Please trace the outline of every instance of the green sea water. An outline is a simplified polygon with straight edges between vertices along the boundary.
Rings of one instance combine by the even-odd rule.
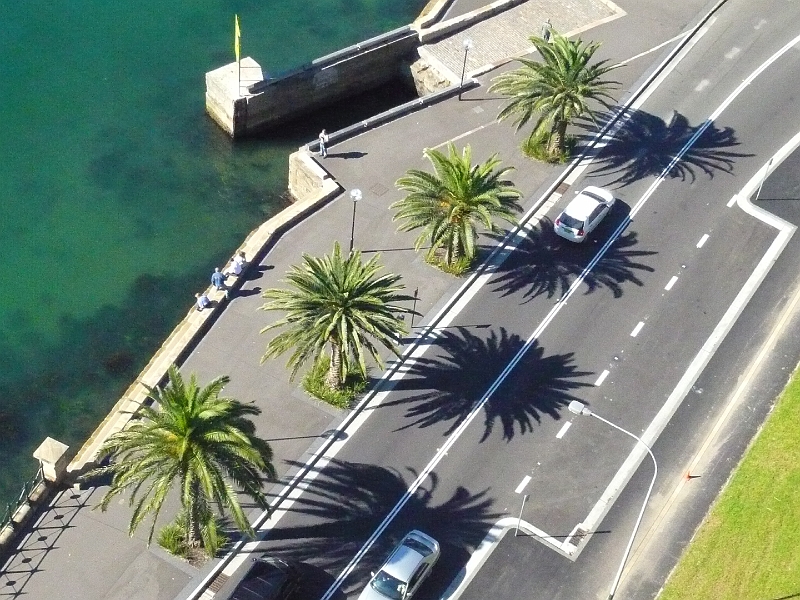
[[[71,0],[0,2],[0,204],[0,250],[5,270],[0,291],[0,511],[37,467],[30,454],[47,435],[77,447],[92,431],[192,303],[194,291],[204,288],[213,265],[222,264],[251,229],[283,207],[289,153],[312,135],[290,127],[276,135],[234,144],[204,114],[204,72],[233,61],[233,14],[240,14],[243,56],[252,56],[273,76],[354,42],[411,22],[426,0],[196,0],[192,2]]]

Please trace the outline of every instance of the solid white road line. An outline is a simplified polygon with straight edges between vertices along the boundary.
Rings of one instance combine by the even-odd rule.
[[[517,487],[515,490],[515,493],[520,494],[525,488],[529,482],[530,482],[531,478],[530,476],[525,476],[521,482]]]
[[[782,311],[771,332],[760,348],[755,358],[746,370],[737,387],[731,395],[725,408],[719,416],[700,448],[689,464],[687,468],[681,470],[690,473],[696,473],[701,466],[701,461],[709,460],[707,455],[711,449],[719,447],[718,438],[722,429],[729,420],[734,409],[741,404],[753,381],[759,372],[763,363],[773,350],[779,338],[786,333],[791,318],[795,316],[797,310],[800,305],[800,287],[798,287],[789,302]],[[637,552],[632,555],[629,568],[633,567],[646,546],[655,536],[674,505],[687,482],[687,478],[682,478],[672,492],[659,513],[652,521],[644,535]],[[797,134],[778,154],[784,151],[787,146],[793,151],[800,145],[800,134]]]
[[[671,290],[674,285],[678,280],[678,276],[673,276],[667,284],[664,289],[668,291]]]
[[[644,326],[645,322],[639,322],[633,330],[630,335],[630,337],[636,337]]]
[[[572,424],[571,421],[567,421],[561,428],[556,436],[557,439],[561,439],[566,433]]]
[[[594,385],[596,386],[600,386],[604,381],[608,375],[609,375],[610,371],[606,369],[601,374],[596,381]]]
[[[637,59],[645,56],[660,49],[665,46],[682,39],[688,36],[690,32],[686,32],[678,35],[650,49],[633,56],[616,64],[615,66],[622,66],[627,64]]]
[[[778,229],[779,233],[721,319],[688,367],[657,415],[640,437],[645,444],[652,447],[711,358],[783,250],[796,230],[795,226],[753,204],[749,200],[776,160],[778,164],[790,153],[789,144],[800,145],[800,134],[798,134],[752,177],[735,197],[741,209],[761,221]],[[584,530],[593,531],[603,519],[614,501],[633,475],[648,452],[640,444],[636,444],[583,523],[577,526]],[[740,84],[711,115],[690,142],[694,142],[703,132],[757,76],[800,42],[800,34],[765,61]],[[676,158],[682,156],[688,148],[684,148]],[[576,552],[580,551],[586,546],[582,545]]]
[[[709,234],[704,234],[698,242],[696,246],[699,249],[703,247],[706,242],[709,238]]]

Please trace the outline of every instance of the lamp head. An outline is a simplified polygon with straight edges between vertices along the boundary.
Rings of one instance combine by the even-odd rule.
[[[362,199],[362,194],[361,190],[356,188],[356,189],[351,190],[350,195],[354,203]]]
[[[474,46],[474,45],[473,41],[469,38],[465,38],[462,43],[465,50],[466,51],[471,50]]]
[[[590,416],[592,413],[582,402],[575,400],[569,403],[568,408],[569,411],[577,415]]]

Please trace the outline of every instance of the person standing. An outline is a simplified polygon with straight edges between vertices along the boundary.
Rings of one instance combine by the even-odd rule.
[[[226,290],[225,280],[226,282],[226,275],[220,271],[219,267],[216,267],[211,277],[211,282],[217,290]]]
[[[329,139],[328,134],[324,128],[318,136],[319,142],[319,156],[323,157],[327,157],[327,146]]]

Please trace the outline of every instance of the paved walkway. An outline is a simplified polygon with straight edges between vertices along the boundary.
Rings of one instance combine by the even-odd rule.
[[[399,198],[393,182],[409,168],[429,168],[421,153],[422,148],[440,146],[450,139],[472,144],[476,160],[498,151],[504,163],[519,167],[512,177],[530,206],[542,188],[555,178],[560,169],[530,162],[519,154],[519,139],[509,125],[495,123],[499,101],[487,96],[484,85],[465,94],[462,102],[455,97],[334,146],[322,164],[345,189],[361,188],[365,193],[357,208],[355,241],[367,256],[379,251],[387,271],[400,273],[408,291],[419,290],[417,327],[462,283],[430,267],[411,249],[414,235],[397,233],[387,205]],[[253,266],[239,295],[235,297],[181,366],[184,373],[195,372],[202,383],[224,373],[233,378],[225,393],[241,400],[254,402],[264,411],[255,420],[259,434],[272,442],[276,466],[285,481],[307,453],[323,442],[326,433],[345,415],[306,397],[297,384],[288,382],[284,357],[258,365],[268,338],[258,331],[275,317],[257,310],[262,303],[261,290],[282,285],[283,274],[306,253],[317,255],[330,252],[335,239],[348,246],[353,204],[346,193],[283,235],[260,264]],[[60,598],[88,600],[169,600],[187,597],[211,567],[199,571],[167,554],[155,545],[146,547],[146,525],[132,539],[126,534],[130,511],[124,499],[111,505],[105,514],[92,509],[106,488],[62,491],[24,534],[17,553],[3,565],[0,574],[0,600]],[[664,13],[658,0],[632,0],[629,17],[593,31],[592,39],[610,40],[606,53],[618,60],[626,59],[681,32],[689,15]],[[620,76],[625,91],[650,64],[652,57],[632,63]],[[622,26],[632,31],[650,30],[648,40],[622,36]],[[552,5],[574,6],[579,0],[563,0]]]

